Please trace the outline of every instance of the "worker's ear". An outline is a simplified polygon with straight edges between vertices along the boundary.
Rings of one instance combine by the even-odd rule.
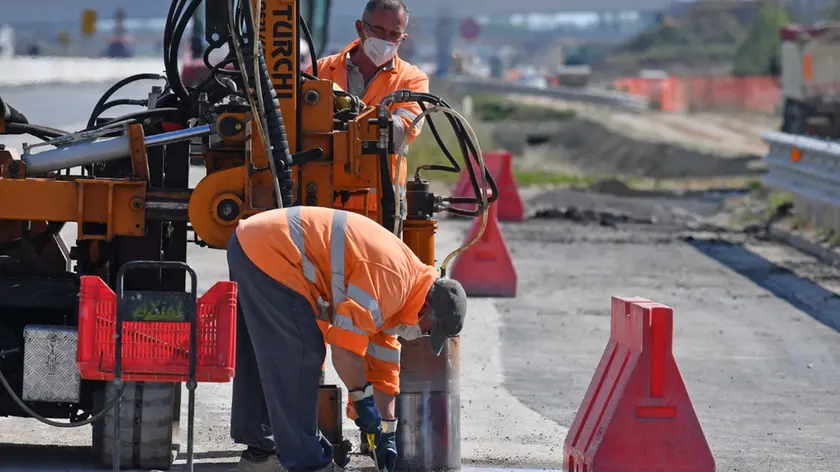
[[[360,20],[356,20],[355,23],[355,28],[357,32],[357,34],[361,40],[364,40],[364,25],[362,21]]]

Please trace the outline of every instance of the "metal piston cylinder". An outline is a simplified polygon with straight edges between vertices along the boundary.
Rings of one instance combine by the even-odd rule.
[[[20,157],[26,165],[26,171],[30,174],[39,174],[82,166],[100,162],[113,161],[130,157],[130,140],[127,134],[123,136],[93,141],[82,141],[33,154],[26,153]],[[153,135],[145,137],[144,142],[146,147],[160,146],[207,135],[212,133],[210,125],[202,125],[202,126]]]
[[[455,471],[461,469],[460,407],[460,337],[449,338],[440,356],[432,355],[428,338],[422,338],[415,341],[402,341],[400,384],[401,391],[397,399],[397,416],[399,420],[397,431],[397,450],[399,451],[396,470],[408,472]]]

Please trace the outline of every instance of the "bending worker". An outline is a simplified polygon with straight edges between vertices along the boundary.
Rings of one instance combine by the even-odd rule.
[[[429,332],[431,349],[438,356],[448,337],[460,334],[466,313],[466,293],[457,281],[439,277],[435,267],[422,263],[398,237],[373,220],[359,214],[327,208],[299,206],[262,212],[241,221],[228,245],[227,255],[231,279],[238,283],[239,316],[237,322],[237,370],[233,385],[231,435],[236,443],[248,446],[239,463],[239,471],[341,471],[332,460],[332,447],[319,431],[317,421],[319,381],[327,343],[331,345],[333,367],[347,388],[357,415],[356,423],[363,433],[376,435],[376,457],[381,469],[392,472],[397,459],[396,438],[395,394],[399,392],[399,337],[414,341]],[[378,387],[377,375],[384,361],[398,376],[386,378],[396,383],[390,393]]]

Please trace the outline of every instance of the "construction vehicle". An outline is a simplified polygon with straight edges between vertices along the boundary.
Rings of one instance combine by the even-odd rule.
[[[234,368],[231,286],[196,297],[194,272],[189,291],[184,274],[188,242],[223,250],[239,220],[270,209],[298,205],[344,208],[367,215],[400,235],[423,261],[435,265],[435,213],[448,212],[486,220],[488,207],[498,194],[472,129],[459,113],[433,94],[397,91],[377,106],[369,106],[325,80],[299,70],[299,37],[306,39],[313,57],[326,35],[329,0],[173,0],[164,31],[165,77],[154,73],[131,76],[114,84],[96,104],[86,128],[74,133],[29,123],[24,111],[0,100],[0,134],[29,134],[45,141],[19,150],[0,148],[0,330],[0,416],[32,417],[60,428],[92,424],[92,448],[104,467],[166,470],[172,466],[180,422],[181,387],[185,380],[190,396],[187,460],[192,467],[192,417],[196,382],[229,382]],[[441,357],[432,357],[425,338],[403,343],[401,393],[398,398],[400,470],[460,469],[458,339],[453,337]],[[406,169],[406,142],[395,143],[389,105],[407,101],[420,102],[427,125],[453,164]],[[203,5],[208,49],[230,45],[228,57],[212,66],[210,76],[196,87],[185,87],[178,70],[179,49],[190,17]],[[150,87],[145,110],[110,118],[102,115],[118,101],[109,99],[122,86],[140,80],[164,80],[166,85]],[[462,167],[470,176],[477,198],[453,198],[434,195],[423,175],[430,171],[461,172]],[[323,386],[319,411],[320,428],[333,444],[346,444],[341,432],[341,393],[333,386]],[[461,163],[445,148],[430,114],[442,112],[459,140]],[[205,176],[191,189],[189,178],[190,141],[201,137]],[[65,244],[58,232],[67,224],[77,225],[76,239]],[[224,308],[225,327],[205,320],[218,307]],[[402,198],[407,202],[407,218],[399,213]],[[458,210],[452,204],[473,204],[474,209]],[[457,250],[442,261],[442,273]]]
[[[821,23],[813,26],[787,25],[780,30],[781,42],[780,64],[781,72],[781,85],[784,109],[781,131],[792,134],[807,135],[836,138],[840,137],[840,73],[835,66],[840,57],[840,23]]]

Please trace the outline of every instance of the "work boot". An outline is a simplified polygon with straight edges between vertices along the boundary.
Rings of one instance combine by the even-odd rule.
[[[239,462],[233,472],[287,472],[279,463],[274,453],[255,452],[250,450],[246,450],[242,454]]]

